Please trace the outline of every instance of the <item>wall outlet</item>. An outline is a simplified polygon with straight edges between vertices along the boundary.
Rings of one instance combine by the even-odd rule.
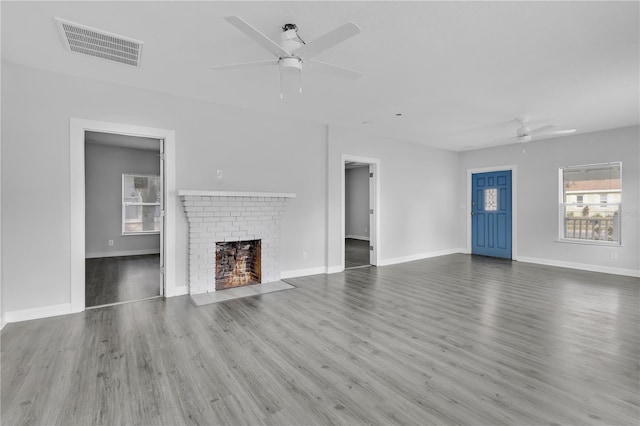
[[[368,229],[366,226],[364,229],[365,234],[367,231],[368,233]]]
[[[610,254],[610,259],[613,260],[617,260],[618,258],[618,253],[616,251],[612,251]]]
[[[108,240],[108,245],[110,246],[114,246],[114,240]]]
[[[307,251],[303,251],[302,256],[303,259],[307,259],[308,257],[308,253]]]
[[[223,171],[219,169],[218,168],[216,176],[218,180],[219,179],[223,179]]]

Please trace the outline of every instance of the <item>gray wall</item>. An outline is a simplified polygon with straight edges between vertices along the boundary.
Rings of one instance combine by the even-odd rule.
[[[160,244],[159,235],[129,235],[123,236],[121,230],[121,189],[122,173],[132,173],[160,175],[159,152],[88,143],[85,146],[85,202],[86,228],[85,232],[86,244],[85,248],[87,257],[115,256],[141,254],[159,252]],[[108,246],[108,240],[114,240],[114,246]]]
[[[361,166],[363,167],[350,168],[345,170],[345,236],[363,239],[369,239],[369,211],[370,207],[369,200],[369,166]]]
[[[467,169],[507,165],[517,166],[515,188],[517,199],[517,255],[520,260],[587,268],[611,268],[610,272],[637,273],[640,268],[640,190],[639,183],[640,145],[639,126],[531,142],[526,145],[526,155],[519,144],[460,153],[458,202],[461,207],[467,206]],[[557,242],[559,234],[559,184],[558,169],[565,166],[600,163],[622,161],[622,211],[621,216],[622,246],[618,247],[565,243]],[[468,217],[465,209],[459,209],[460,247],[466,247]],[[618,258],[613,260],[612,253]]]
[[[536,197],[519,206],[520,226],[529,219],[531,229],[519,229],[521,254],[580,262],[602,262],[601,248],[560,246],[556,243],[557,173],[558,165],[623,159],[625,213],[623,230],[624,246],[620,250],[617,266],[638,270],[638,127],[576,137],[566,145],[550,140],[539,153],[530,147],[524,160],[518,146],[460,154],[376,136],[363,131],[296,120],[231,108],[195,100],[19,66],[2,62],[2,154],[1,158],[2,234],[2,294],[3,314],[19,311],[41,312],[51,306],[70,304],[70,178],[69,123],[70,117],[176,130],[176,188],[185,189],[292,192],[298,195],[288,203],[282,226],[281,270],[302,274],[330,270],[342,264],[341,203],[342,154],[380,159],[380,258],[387,263],[425,255],[455,251],[465,245],[465,216],[458,207],[466,202],[466,168],[518,162],[520,202],[535,193]],[[175,270],[178,287],[187,283],[187,222],[179,201],[174,210],[166,213],[177,218]],[[216,180],[216,169],[224,170],[224,179]]]
[[[185,189],[291,192],[298,195],[289,202],[282,224],[281,267],[283,271],[322,267],[326,262],[326,126],[249,112],[190,99],[23,67],[2,62],[2,206],[4,279],[2,283],[5,313],[70,304],[70,135],[70,117],[176,130],[176,188]],[[167,213],[177,218],[175,250],[178,254],[175,264],[177,287],[187,284],[187,223],[181,203],[177,200],[175,210]],[[216,169],[224,170],[224,180],[216,179]],[[38,268],[33,267],[33,260],[38,258]]]
[[[382,137],[362,129],[333,126],[329,129],[328,178],[328,247],[327,264],[330,270],[336,270],[342,264],[341,249],[343,244],[341,232],[341,192],[342,155],[380,159],[378,178],[380,189],[380,207],[379,211],[380,233],[377,237],[380,261],[382,265],[458,250],[459,233],[457,216],[450,211],[457,205],[458,177],[458,157],[457,153],[404,142]]]

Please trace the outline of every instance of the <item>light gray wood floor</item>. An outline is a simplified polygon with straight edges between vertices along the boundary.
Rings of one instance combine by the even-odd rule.
[[[186,296],[115,306],[50,319],[8,324],[2,332],[2,425],[135,425],[214,425],[409,424],[528,425],[637,425],[640,414],[640,283],[638,279],[462,255],[452,255],[394,266],[355,269],[339,274],[313,276],[289,280],[296,289],[195,308]]]

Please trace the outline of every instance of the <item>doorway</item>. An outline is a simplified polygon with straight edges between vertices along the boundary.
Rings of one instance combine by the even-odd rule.
[[[512,173],[510,169],[471,174],[471,254],[512,259]]]
[[[159,139],[91,131],[86,131],[85,139],[85,307],[95,307],[160,297],[163,291],[161,270],[163,219],[161,213],[163,209],[162,190],[164,183],[162,160],[163,141]]]
[[[379,160],[353,156],[344,155],[342,160],[342,255],[343,269],[366,267],[378,264],[378,237],[379,233],[378,216],[379,196],[378,183]]]
[[[164,141],[161,156],[165,159],[162,163],[164,180],[164,186],[161,191],[163,204],[163,231],[161,235],[160,265],[161,281],[164,285],[161,289],[161,295],[169,297],[188,293],[186,286],[177,286],[175,274],[176,257],[176,197],[167,197],[167,194],[174,194],[176,190],[175,161],[175,130],[74,118],[70,118],[70,177],[69,181],[70,201],[70,262],[71,312],[81,312],[85,310],[85,264],[86,260],[85,213],[85,133],[89,131],[158,139]]]

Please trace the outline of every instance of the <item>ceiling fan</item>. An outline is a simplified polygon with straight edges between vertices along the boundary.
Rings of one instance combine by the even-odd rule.
[[[533,129],[529,127],[528,123],[530,118],[526,116],[517,117],[514,121],[520,124],[517,130],[517,141],[521,143],[530,142],[534,136],[540,134],[551,135],[555,135],[568,134],[576,132],[576,129],[572,129],[551,131],[550,130],[558,126],[552,124]]]
[[[282,88],[282,74],[292,73],[297,74],[300,79],[304,63],[311,63],[312,69],[351,79],[356,79],[362,76],[361,72],[317,60],[311,58],[340,43],[360,33],[360,28],[353,22],[347,23],[310,42],[306,43],[298,34],[298,29],[296,25],[291,23],[283,24],[280,36],[281,40],[279,44],[273,41],[241,18],[233,16],[223,18],[276,57],[274,59],[231,64],[209,67],[213,70],[227,70],[277,65],[280,71]],[[300,83],[300,93],[303,91]],[[281,98],[283,97],[281,89]]]

